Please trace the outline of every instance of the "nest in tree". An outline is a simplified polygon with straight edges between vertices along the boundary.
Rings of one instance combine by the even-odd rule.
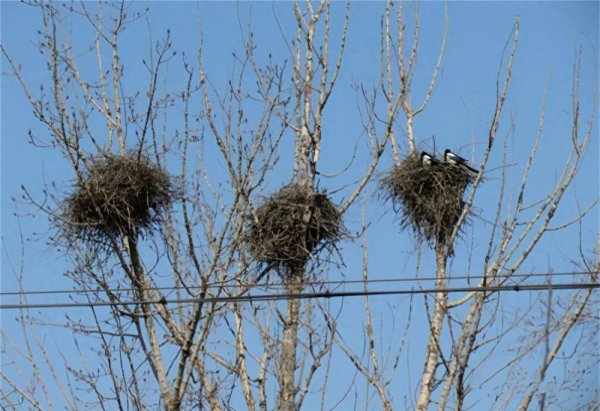
[[[312,254],[324,248],[332,247],[341,234],[341,217],[336,207],[328,198],[326,194],[314,190],[313,188],[294,184],[285,186],[265,201],[256,209],[246,234],[246,241],[250,253],[256,260],[261,261],[283,270],[287,276],[301,271]]]
[[[123,155],[101,155],[92,159],[83,180],[77,183],[73,192],[65,201],[62,218],[64,235],[69,239],[77,239],[92,244],[105,244],[109,239],[125,235],[134,236],[151,231],[160,218],[162,211],[168,209],[174,201],[176,192],[171,176],[159,166],[155,164],[146,156],[131,152]]]
[[[453,230],[463,210],[465,204],[463,200],[464,194],[468,186],[474,182],[474,176],[463,167],[442,162],[431,166],[424,166],[419,156],[415,154],[409,156],[399,165],[388,171],[381,180],[381,185],[387,197],[392,200],[396,211],[401,211],[402,215],[401,224],[402,228],[411,227],[429,242],[435,241],[439,244],[447,245]]]

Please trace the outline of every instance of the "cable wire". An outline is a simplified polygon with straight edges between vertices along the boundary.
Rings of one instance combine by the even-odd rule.
[[[379,296],[444,293],[467,292],[474,291],[478,292],[531,291],[583,289],[595,289],[600,287],[598,283],[547,284],[526,284],[506,286],[467,287],[391,290],[357,291],[297,293],[257,294],[250,294],[234,296],[195,298],[165,299],[150,301],[129,301],[115,302],[105,301],[82,303],[83,302],[61,303],[6,304],[0,304],[0,310],[15,309],[67,308],[133,305],[203,303],[266,301],[275,301],[295,299],[306,299],[351,297],[364,296]]]
[[[40,290],[12,291],[0,292],[0,296],[60,294],[87,294],[101,292],[113,292],[111,293],[134,291],[134,288],[121,288],[105,289],[97,288],[99,289],[77,290]],[[594,274],[594,272],[586,271],[569,271],[567,272],[551,272],[539,273],[496,275],[494,279],[522,278],[535,277],[552,277],[578,275]],[[230,284],[233,280],[225,282],[214,282],[209,284],[206,288],[234,288],[246,286],[252,288],[268,288],[285,287],[289,284],[285,282],[258,284],[248,282],[244,283]],[[365,283],[372,284],[380,283],[407,282],[424,282],[437,280],[437,277],[407,278],[401,278],[397,277],[386,279],[368,279]],[[329,281],[307,281],[303,284],[316,286],[323,285],[335,285],[364,284],[365,280],[333,280]],[[171,290],[191,290],[203,288],[199,285],[193,285],[191,286],[177,286],[149,287],[148,290],[160,291]],[[449,276],[447,280],[478,280],[484,278],[483,276],[459,275],[461,276]]]

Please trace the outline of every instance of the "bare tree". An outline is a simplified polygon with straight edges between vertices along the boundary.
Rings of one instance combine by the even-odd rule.
[[[547,86],[541,106],[539,127],[516,191],[511,193],[507,165],[508,138],[499,135],[519,44],[520,21],[517,17],[498,70],[495,103],[479,170],[471,174],[445,161],[424,171],[415,130],[434,93],[448,40],[449,14],[444,12],[444,28],[432,73],[417,70],[421,30],[418,3],[410,20],[404,4],[385,3],[381,28],[381,71],[375,86],[357,85],[360,124],[371,157],[338,205],[332,195],[318,187],[325,111],[338,80],[347,44],[351,4],[346,3],[341,20],[333,22],[330,1],[292,3],[294,33],[289,35],[278,20],[291,64],[258,54],[251,25],[241,28],[243,48],[233,53],[232,72],[227,84],[219,84],[208,71],[201,26],[197,59],[175,51],[169,31],[151,46],[142,63],[148,77],[142,90],[128,88],[121,39],[126,29],[145,20],[134,3],[60,4],[33,1],[43,20],[38,47],[47,60],[48,78],[38,93],[3,44],[2,54],[30,104],[36,121],[47,128],[48,140],[30,133],[30,143],[59,150],[72,169],[73,191],[47,184],[42,199],[24,186],[25,201],[49,216],[57,230],[51,243],[64,248],[73,268],[67,273],[89,310],[83,321],[69,318],[65,327],[71,332],[81,367],[64,358],[64,379],[39,336],[40,322],[26,307],[20,310],[24,347],[3,331],[3,344],[16,359],[6,365],[20,373],[23,362],[32,368],[30,383],[23,383],[3,371],[2,405],[9,408],[53,409],[56,390],[67,408],[139,409],[160,407],[169,410],[204,408],[301,409],[308,396],[321,389],[323,410],[334,354],[342,354],[356,371],[347,391],[333,401],[350,401],[350,391],[367,386],[365,406],[389,410],[402,407],[394,393],[403,381],[399,375],[418,300],[412,297],[406,306],[407,317],[397,340],[380,343],[371,301],[367,236],[370,228],[363,192],[374,176],[383,154],[389,149],[394,165],[383,182],[400,206],[402,227],[413,227],[418,275],[421,255],[432,252],[435,260],[435,291],[425,293],[424,310],[430,328],[413,408],[463,409],[475,383],[483,385],[519,366],[527,355],[544,345],[543,361],[522,387],[512,387],[493,404],[498,409],[515,403],[527,410],[540,391],[569,334],[591,319],[592,288],[573,293],[566,299],[555,295],[551,282],[539,297],[545,308],[513,317],[503,311],[500,289],[512,283],[545,235],[580,223],[597,203],[578,209],[566,223],[555,223],[555,214],[577,176],[592,137],[595,117],[581,120],[578,59],[573,74],[572,150],[565,157],[560,176],[543,199],[525,205],[531,173],[543,135]],[[362,290],[364,297],[363,351],[354,345],[338,324],[339,311],[326,301],[305,298],[305,294],[330,290],[317,276],[337,261],[337,244],[352,237],[342,218],[363,198],[363,217],[359,235],[362,251]],[[479,267],[478,284],[458,299],[450,299],[450,265],[466,221],[471,218],[491,156],[504,156],[497,209],[492,214],[486,252],[472,266]],[[538,314],[545,320],[525,332],[526,340],[504,366],[476,379],[474,374],[499,348],[512,326]],[[79,54],[69,26],[72,18],[79,19],[94,32],[87,53]],[[397,187],[390,177],[417,169],[426,179],[410,178],[410,202],[405,197],[406,177]],[[596,285],[599,264],[582,253],[578,261]],[[23,292],[24,255],[11,268]],[[461,188],[441,202],[430,193],[447,193],[449,183]],[[279,174],[290,178],[274,192],[270,179]],[[82,346],[89,343],[98,358],[88,364]],[[415,82],[425,81],[424,95],[415,96]],[[27,306],[27,294],[20,294],[20,305]],[[394,132],[402,128],[406,144]],[[179,83],[173,81],[173,71],[179,71]],[[433,211],[421,205],[439,203]],[[96,67],[88,69],[90,54]],[[407,33],[408,19],[415,30]]]
[[[99,77],[91,78],[80,68],[60,5],[35,2],[44,22],[40,49],[47,57],[50,79],[49,92],[35,98],[19,66],[3,46],[2,51],[33,108],[35,117],[50,130],[50,145],[59,148],[73,168],[76,190],[66,198],[48,188],[52,202],[42,203],[26,190],[27,199],[49,215],[59,227],[56,242],[65,241],[75,269],[69,274],[86,294],[89,304],[109,303],[111,316],[100,319],[94,310],[92,324],[68,323],[77,335],[99,336],[102,342],[98,353],[107,370],[103,378],[89,370],[67,369],[96,397],[97,405],[142,408],[155,405],[156,397],[146,397],[139,380],[154,379],[158,392],[159,404],[166,409],[187,408],[206,403],[213,409],[228,408],[228,386],[239,379],[247,408],[270,408],[266,392],[271,376],[279,383],[278,409],[299,408],[324,357],[332,349],[332,325],[315,326],[312,303],[305,306],[294,296],[302,292],[310,271],[318,268],[321,260],[308,261],[321,238],[303,241],[301,263],[291,258],[279,264],[248,251],[248,224],[264,224],[256,194],[264,189],[269,174],[277,162],[281,139],[291,131],[296,141],[291,184],[305,189],[299,193],[312,200],[302,217],[308,239],[319,211],[314,205],[326,197],[314,188],[322,136],[322,115],[339,74],[346,39],[348,6],[337,54],[330,58],[330,3],[294,5],[297,33],[292,50],[292,88],[284,80],[285,69],[270,62],[264,68],[254,55],[251,30],[242,53],[234,54],[234,74],[226,88],[215,87],[205,70],[202,41],[196,65],[173,52],[170,35],[157,42],[144,63],[149,78],[146,91],[125,92],[120,36],[125,29],[144,15],[131,12],[125,3],[69,6],[66,12],[87,22],[96,34],[90,49],[95,52]],[[271,271],[284,278],[290,298],[285,316],[277,303],[253,309],[226,300],[242,297]],[[373,161],[347,200],[331,211],[335,221],[350,207],[373,174],[387,140],[386,135],[379,141],[373,140]],[[226,177],[215,175],[204,164],[204,151],[208,145],[214,146],[226,168]],[[186,78],[182,90],[169,90],[166,75],[173,64],[182,64]],[[128,192],[144,193],[141,204],[116,204]],[[183,127],[172,132],[173,105],[180,106]],[[248,328],[264,342],[258,352],[246,341]],[[147,178],[138,181],[140,169],[132,174],[131,164],[143,166]],[[156,203],[155,188],[164,189],[164,203]],[[36,404],[35,396],[19,389],[16,393]],[[176,177],[165,173],[176,161],[179,165]],[[257,93],[246,91],[253,80],[259,85]],[[65,392],[74,409],[79,399]],[[163,270],[173,273],[170,278],[159,276]],[[247,114],[258,106],[261,115]],[[281,335],[271,322],[282,324]],[[107,378],[111,395],[104,393]],[[32,353],[22,355],[33,363]],[[154,183],[167,180],[164,187]]]
[[[576,176],[591,138],[594,120],[595,105],[589,120],[583,126],[579,116],[579,74],[577,61],[573,84],[572,150],[565,159],[561,176],[544,199],[533,205],[523,205],[530,171],[543,133],[545,97],[542,106],[539,124],[529,159],[523,173],[515,204],[508,203],[506,173],[503,173],[497,209],[487,251],[482,262],[483,270],[479,287],[485,288],[504,285],[511,281],[511,275],[518,271],[546,233],[579,222],[596,204],[597,200],[574,216],[572,221],[555,227],[551,225],[556,209],[564,198],[564,194]],[[478,340],[500,317],[495,309],[491,317],[485,318],[484,308],[498,304],[499,295],[494,302],[492,296],[484,291],[473,291],[456,300],[450,300],[447,292],[439,291],[433,297],[429,317],[430,331],[420,389],[416,404],[418,410],[427,410],[434,402],[439,409],[447,409],[451,391],[454,390],[454,407],[460,410],[470,389],[467,382],[470,359],[486,343]],[[416,153],[414,126],[414,117],[425,109],[432,93],[440,66],[446,40],[446,33],[442,39],[439,57],[422,103],[415,110],[410,101],[410,93],[419,41],[419,8],[415,7],[413,43],[407,64],[404,58],[405,28],[402,4],[397,7],[397,33],[390,35],[390,6],[388,5],[384,21],[384,70],[387,75],[388,95],[393,95],[392,56],[397,59],[397,88],[406,119],[406,132],[408,157]],[[498,72],[496,102],[489,129],[486,147],[478,174],[470,183],[472,187],[448,235],[436,236],[432,244],[435,253],[437,288],[441,290],[448,288],[447,266],[454,252],[453,244],[469,215],[495,144],[512,75],[513,63],[517,48],[520,22],[517,16],[512,35],[512,42]],[[593,290],[589,289],[582,294],[576,293],[563,315],[546,327],[546,336],[551,332],[558,332],[554,345],[547,353],[534,383],[526,393],[519,405],[520,409],[527,409],[545,374],[570,330],[580,319],[590,299]],[[401,164],[396,140],[392,139],[395,163]],[[451,344],[445,344],[444,324],[447,319]],[[466,313],[456,309],[470,302],[470,306]],[[597,266],[587,265],[587,271],[597,274]],[[433,394],[437,387],[441,387],[440,396],[434,400]],[[525,217],[525,209],[530,213],[532,206],[535,211]],[[444,371],[440,377],[438,370],[443,364]],[[434,184],[440,184],[437,175]],[[397,48],[394,54],[388,50]],[[444,196],[445,187],[440,186]],[[538,340],[531,348],[538,345]]]
[[[543,200],[532,205],[523,204],[531,170],[543,132],[547,88],[544,94],[537,133],[516,194],[507,192],[509,185],[507,174],[503,168],[496,213],[493,219],[487,252],[482,258],[481,291],[474,290],[453,301],[445,290],[452,284],[446,272],[454,253],[454,245],[465,222],[469,217],[489,160],[497,145],[498,134],[509,89],[518,41],[520,21],[516,17],[511,43],[502,58],[498,72],[495,108],[491,118],[486,147],[478,174],[467,179],[471,188],[465,201],[459,198],[460,209],[448,213],[445,205],[438,204],[453,185],[445,185],[445,171],[423,171],[421,161],[411,162],[418,154],[414,130],[416,117],[426,108],[435,86],[446,44],[448,14],[436,64],[421,102],[414,104],[411,92],[416,73],[415,64],[419,50],[420,21],[418,4],[415,9],[411,46],[407,47],[405,16],[402,3],[395,7],[395,25],[392,18],[393,5],[389,2],[383,19],[381,88],[388,103],[388,113],[394,113],[401,106],[405,118],[406,160],[402,160],[398,138],[391,134],[390,139],[396,167],[384,181],[392,199],[397,198],[402,206],[405,226],[414,226],[421,245],[429,241],[434,251],[436,270],[436,288],[441,290],[430,297],[433,304],[425,303],[430,328],[425,361],[415,408],[426,411],[434,404],[441,410],[449,408],[463,409],[466,397],[472,389],[468,381],[473,378],[473,369],[478,369],[502,343],[502,338],[522,317],[503,325],[500,338],[486,339],[487,331],[508,317],[499,311],[501,296],[484,290],[512,283],[511,276],[519,271],[545,234],[565,228],[582,220],[597,204],[597,199],[574,215],[569,223],[552,226],[555,211],[564,198],[564,194],[576,176],[592,136],[596,96],[592,96],[593,106],[590,117],[585,123],[580,120],[579,83],[579,61],[574,65],[573,86],[572,150],[565,159],[561,176]],[[577,323],[583,324],[590,313],[592,289],[574,294],[558,318],[548,318],[546,327],[530,332],[531,342],[505,367],[514,366],[545,339],[548,347],[539,371],[524,394],[518,408],[527,409],[568,334]],[[374,348],[374,336],[368,299],[366,303],[366,332],[370,354],[366,365],[342,340],[339,345],[369,384],[373,385],[384,409],[389,409],[389,394],[385,389],[392,381],[383,379]],[[596,283],[597,263],[586,263],[584,271],[591,273],[591,282]],[[505,408],[517,397],[507,395],[500,407]],[[431,207],[434,216],[429,217],[420,207]],[[549,284],[549,306],[556,307]],[[549,334],[558,334],[550,349]],[[390,131],[397,119],[388,117],[391,121],[387,123]],[[431,202],[422,198],[431,191]],[[417,192],[417,204],[409,197]],[[407,196],[401,191],[406,188],[412,192]],[[511,194],[517,199],[517,203],[510,203]],[[374,113],[367,124],[376,122]],[[393,179],[397,176],[403,180],[399,184]],[[536,311],[532,306],[526,317]],[[427,175],[416,178],[415,172]],[[391,370],[392,375],[397,365],[397,360]],[[397,347],[402,350],[403,338]],[[508,141],[504,141],[505,156]],[[423,227],[421,217],[428,223]],[[486,349],[489,354],[479,354]],[[474,356],[478,362],[472,365]]]

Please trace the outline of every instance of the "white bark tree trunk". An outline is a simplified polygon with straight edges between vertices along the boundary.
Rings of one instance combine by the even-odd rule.
[[[440,352],[440,340],[443,321],[446,312],[447,292],[437,292],[435,296],[434,310],[433,317],[430,324],[430,332],[421,388],[417,401],[417,411],[426,411],[430,402],[432,389],[435,378],[435,373]],[[436,248],[437,278],[435,286],[439,289],[443,289],[445,284],[447,253],[443,246],[439,245]]]
[[[280,360],[280,389],[278,399],[278,405],[277,409],[280,411],[291,411],[295,410],[295,398],[297,391],[295,380],[297,338],[300,310],[300,300],[297,298],[291,298],[288,302],[288,308],[284,326],[284,334]],[[303,272],[294,272],[289,280],[288,291],[291,294],[298,294],[303,290],[302,279]]]

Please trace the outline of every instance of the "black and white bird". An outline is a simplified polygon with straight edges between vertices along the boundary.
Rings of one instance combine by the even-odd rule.
[[[430,167],[438,164],[439,160],[432,156],[428,153],[423,151],[421,154],[421,162],[424,167]]]
[[[461,157],[454,153],[450,149],[446,149],[444,153],[444,162],[454,165],[460,166],[466,169],[472,173],[477,174],[479,171],[475,169],[468,164],[467,160]]]

